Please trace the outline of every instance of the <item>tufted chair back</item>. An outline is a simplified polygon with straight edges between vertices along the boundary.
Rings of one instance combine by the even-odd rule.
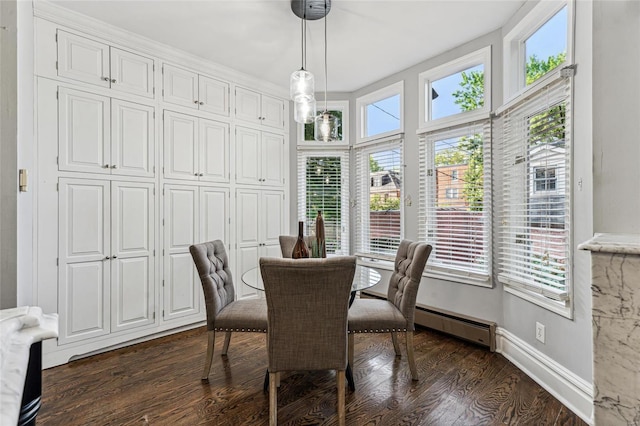
[[[394,270],[389,281],[387,297],[388,301],[394,304],[403,315],[407,321],[408,326],[413,330],[414,326],[415,309],[417,294],[423,271],[427,260],[432,250],[432,246],[424,243],[412,242],[404,239],[400,244],[396,254]]]
[[[215,319],[218,313],[226,306],[235,300],[235,295],[231,272],[229,266],[228,258],[223,241],[218,240],[191,245],[190,251],[198,272],[202,285],[205,298],[207,317],[207,326],[208,330],[213,330],[215,326]]]

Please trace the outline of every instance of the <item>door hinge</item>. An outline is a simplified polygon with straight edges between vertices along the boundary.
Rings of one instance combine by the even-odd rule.
[[[56,91],[56,99],[59,99],[59,91]]]
[[[56,258],[56,266],[59,266],[59,258]]]
[[[156,314],[157,313],[153,312],[153,320],[157,319],[156,318]]]
[[[152,88],[152,93],[154,97],[155,95],[155,88],[156,87]]]
[[[163,248],[163,257],[165,255],[165,251]],[[163,285],[164,285],[164,284],[163,283]]]
[[[157,167],[153,166],[153,171],[154,175],[156,172],[156,168]]]
[[[152,64],[152,71],[155,71],[155,64]]]
[[[165,280],[162,280],[162,287],[166,286],[165,285]]]
[[[56,191],[59,191],[59,183],[56,183]]]
[[[228,220],[229,224],[231,224],[231,220],[230,216]]]
[[[156,118],[156,114],[154,110],[153,115],[154,120]]]
[[[55,36],[55,40],[57,43],[58,39],[58,35],[56,32]]]
[[[164,89],[162,89],[162,95],[164,98]]]
[[[163,197],[165,195],[165,191],[163,188],[162,193]]]
[[[155,188],[153,188],[153,194],[155,197],[156,190],[155,192]]]
[[[163,218],[162,223],[162,225],[165,226],[165,221]],[[163,256],[164,254],[164,249],[163,251]]]
[[[56,61],[55,66],[56,70],[60,69],[58,68],[59,64],[58,66],[58,61]]]
[[[56,159],[56,164],[59,165],[59,156],[57,156]]]
[[[156,250],[154,248],[153,253],[154,258],[156,254]]]

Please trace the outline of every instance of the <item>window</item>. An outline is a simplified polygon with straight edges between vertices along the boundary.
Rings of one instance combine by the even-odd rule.
[[[357,216],[356,239],[356,253],[365,254],[375,257],[386,258],[394,257],[402,237],[403,163],[401,139],[390,142],[379,143],[356,149],[356,200]]]
[[[503,174],[500,263],[501,267],[498,277],[508,291],[568,317],[570,313],[568,305],[570,293],[571,263],[571,199],[570,176],[571,154],[570,135],[571,123],[571,78],[559,78],[546,85],[538,87],[524,98],[505,106],[499,113],[498,125],[503,135],[501,155]]]
[[[572,33],[571,28],[573,8],[573,2],[565,1],[539,2],[534,9],[508,33],[504,40],[504,95],[506,100],[512,99],[518,95],[524,90],[562,66],[572,61]]]
[[[392,85],[357,99],[356,106],[358,112],[357,117],[358,132],[357,137],[357,142],[361,142],[398,134],[403,132],[404,125],[403,118],[403,81]]]
[[[349,233],[348,229],[349,219],[349,171],[348,152],[298,151],[298,220],[305,222],[305,235],[315,235],[315,223],[318,211],[322,212],[325,228],[325,241],[327,254],[349,255]]]
[[[491,257],[490,206],[490,121],[486,120],[481,122],[464,125],[451,129],[424,134],[420,138],[420,173],[421,187],[419,217],[420,222],[419,236],[421,241],[425,241],[434,247],[426,269],[429,274],[456,276],[456,280],[484,286],[489,285]]]
[[[421,133],[441,127],[459,124],[488,117],[490,110],[490,80],[491,50],[490,46],[425,72],[419,74],[420,94],[419,110]]]
[[[348,146],[349,124],[349,101],[327,101],[327,107],[330,113],[338,118],[338,132],[339,140],[331,143],[332,146],[339,146],[344,145]],[[298,145],[305,146],[316,146],[320,145],[324,146],[328,143],[316,141],[314,137],[314,123],[307,123],[298,125],[299,130]],[[318,102],[318,109],[319,112],[324,109],[324,102]]]

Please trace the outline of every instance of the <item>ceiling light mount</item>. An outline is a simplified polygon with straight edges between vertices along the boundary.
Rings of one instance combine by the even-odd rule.
[[[291,0],[291,9],[295,15],[302,19],[311,20],[316,20],[324,18],[329,12],[331,8],[331,0]]]

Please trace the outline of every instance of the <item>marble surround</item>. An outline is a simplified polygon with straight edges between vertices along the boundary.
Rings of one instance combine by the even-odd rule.
[[[577,248],[591,251],[592,267],[593,336],[594,354],[594,420],[596,426],[623,425],[640,425],[640,235],[616,234],[596,234],[592,239],[582,244]]]
[[[31,344],[47,339],[58,337],[58,314],[43,314],[40,307],[20,307],[11,309],[0,310],[0,425],[15,425],[18,421],[29,358]]]

